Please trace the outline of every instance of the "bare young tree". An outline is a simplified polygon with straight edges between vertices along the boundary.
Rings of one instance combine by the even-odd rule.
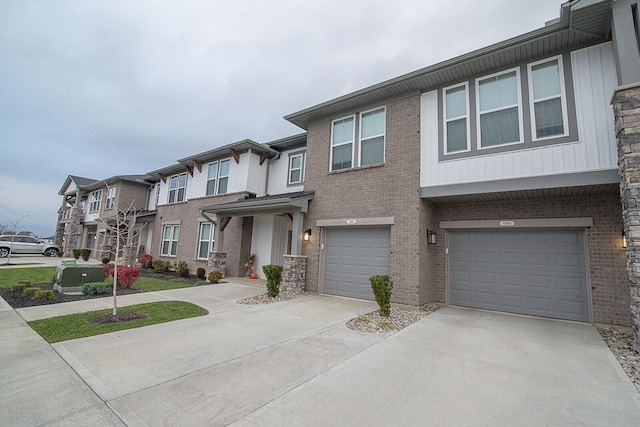
[[[10,264],[12,252],[13,244],[18,232],[17,229],[19,222],[23,220],[24,218],[28,216],[28,214],[25,214],[19,218],[13,223],[11,224],[13,229],[13,233],[11,235],[11,248],[9,251],[7,260],[6,265]],[[9,230],[5,230],[6,233]]]
[[[113,306],[112,315],[117,316],[117,301],[118,269],[121,262],[121,254],[123,246],[131,248],[144,228],[146,224],[136,230],[137,211],[133,208],[135,201],[132,201],[126,210],[120,210],[117,204],[114,206],[116,213],[115,217],[100,217],[99,219],[109,233],[114,236],[116,241],[115,248],[111,249],[110,253],[114,255],[113,290]]]

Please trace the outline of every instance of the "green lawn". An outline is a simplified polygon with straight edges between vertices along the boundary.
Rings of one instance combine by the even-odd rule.
[[[133,284],[132,288],[142,290],[146,292],[150,292],[191,287],[196,285],[186,283],[176,282],[170,280],[166,280],[154,278],[147,278],[141,277]]]
[[[0,287],[8,287],[16,283],[21,280],[29,280],[33,284],[52,283],[56,268],[57,267],[45,267],[23,268],[9,268],[8,267],[0,269]]]
[[[90,319],[111,313],[111,309],[62,316],[28,322],[31,327],[47,341],[51,343],[97,335],[128,329],[152,325],[182,319],[206,315],[208,311],[196,305],[180,301],[170,301],[166,302],[158,302],[134,305],[120,308],[117,312],[133,312],[147,314],[147,318],[127,322],[104,324],[95,324],[89,323]]]

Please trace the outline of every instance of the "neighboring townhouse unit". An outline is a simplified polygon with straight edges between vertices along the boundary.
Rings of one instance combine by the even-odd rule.
[[[302,228],[311,230],[312,239],[303,245],[303,254],[308,255],[307,288],[325,293],[373,300],[368,278],[375,274],[390,274],[395,284],[392,302],[417,306],[436,300],[454,305],[565,319],[629,325],[629,283],[627,278],[613,108],[610,103],[626,60],[638,68],[638,31],[636,2],[582,1],[563,3],[560,17],[540,29],[286,116],[287,120],[307,130],[305,189],[315,192]]]
[[[108,231],[104,221],[108,223],[120,212],[135,212],[137,216],[136,228],[140,230],[136,235],[135,248],[130,249],[125,257],[134,258],[137,253],[144,252],[151,242],[152,228],[149,224],[153,222],[155,215],[153,203],[150,202],[155,182],[153,178],[147,175],[121,175],[102,180],[96,180],[69,175],[59,192],[63,199],[59,214],[56,231],[55,242],[62,245],[65,256],[71,256],[73,249],[85,248],[90,249],[92,258],[113,257],[115,242],[113,234]]]

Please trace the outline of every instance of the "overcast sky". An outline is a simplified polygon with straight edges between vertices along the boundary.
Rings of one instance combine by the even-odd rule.
[[[53,235],[62,197],[57,194],[69,174],[101,180],[119,174],[140,174],[173,164],[178,159],[246,138],[264,143],[303,131],[281,118],[287,114],[544,26],[544,22],[559,17],[560,0],[406,0],[311,1],[277,0],[190,1],[1,0],[0,11],[0,224],[12,224],[26,214],[17,227],[45,237]]]

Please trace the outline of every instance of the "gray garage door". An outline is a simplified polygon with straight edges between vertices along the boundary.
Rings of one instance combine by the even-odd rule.
[[[390,259],[390,228],[340,228],[340,229],[326,229],[324,283],[324,293],[373,300],[374,298],[369,280],[372,275],[388,275]]]
[[[456,305],[571,320],[589,321],[587,284],[583,232],[570,230],[557,231],[486,231],[450,232],[449,238],[450,292],[450,303]]]

